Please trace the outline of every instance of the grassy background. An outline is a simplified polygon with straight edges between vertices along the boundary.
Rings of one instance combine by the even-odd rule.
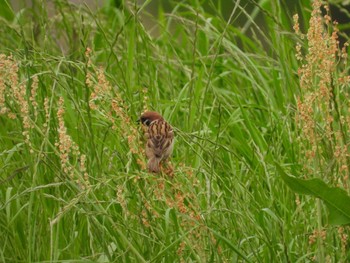
[[[132,2],[117,8],[110,3],[100,8],[71,4],[66,1],[37,1],[13,14],[6,2],[1,4],[0,53],[12,55],[19,68],[18,75],[27,95],[24,101],[29,101],[34,75],[38,78],[37,102],[38,116],[30,103],[30,143],[26,142],[22,133],[26,130],[20,113],[23,104],[13,98],[10,85],[6,82],[6,105],[17,117],[13,119],[0,115],[0,262],[189,262],[312,262],[322,245],[325,259],[334,262],[349,260],[349,252],[344,253],[338,227],[328,226],[325,212],[323,218],[326,234],[322,244],[310,240],[318,226],[315,199],[292,194],[280,178],[274,166],[275,161],[296,176],[302,176],[300,147],[294,121],[296,98],[300,92],[294,48],[297,38],[293,32],[291,16],[299,10],[302,24],[307,26],[311,2],[305,1],[293,11],[276,1],[263,1],[248,12],[239,2],[235,3],[225,20],[220,3],[209,3],[211,14],[204,10],[199,1],[171,1],[171,12],[165,12],[160,5],[153,20],[158,32],[153,34],[143,26],[142,20],[149,15],[146,10],[150,0],[139,6]],[[172,160],[175,169],[174,178],[147,173],[138,163],[142,159],[142,132],[135,121],[145,107],[161,112],[176,130],[176,143]],[[69,166],[73,168],[74,176],[62,170],[59,149],[55,144],[59,139],[59,96],[64,98],[64,121],[67,133],[79,148],[79,154],[69,153]],[[93,88],[85,82],[89,73],[97,86],[99,72],[104,74],[109,84],[104,83],[94,110],[90,106]],[[79,166],[82,154],[86,156],[86,177]],[[114,98],[118,98],[119,115],[110,108]],[[138,150],[132,151],[128,136],[132,136]],[[84,52],[91,47],[90,64]],[[46,114],[44,105],[45,97],[49,102]],[[237,26],[238,19],[246,21],[242,26]]]

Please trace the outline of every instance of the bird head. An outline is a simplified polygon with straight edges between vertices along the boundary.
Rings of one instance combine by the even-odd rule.
[[[151,111],[147,111],[142,114],[139,120],[143,124],[147,126],[149,126],[153,121],[158,120],[163,120],[163,118],[159,113]]]

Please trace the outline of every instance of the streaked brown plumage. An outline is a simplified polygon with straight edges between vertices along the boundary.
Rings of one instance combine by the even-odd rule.
[[[159,113],[150,111],[147,111],[141,115],[140,119],[141,123],[147,126],[146,135],[147,140],[146,147],[146,155],[148,159],[148,163],[147,165],[150,172],[160,173],[160,162],[167,159],[171,154],[173,150],[174,139],[174,135],[172,127],[167,123]]]

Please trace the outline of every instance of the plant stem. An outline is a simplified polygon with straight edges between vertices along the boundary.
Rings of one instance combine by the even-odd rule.
[[[324,259],[324,246],[321,234],[322,228],[322,207],[321,200],[319,199],[316,200],[317,208],[317,216],[318,236],[317,240],[318,252],[317,251],[318,262],[321,263],[325,262]]]

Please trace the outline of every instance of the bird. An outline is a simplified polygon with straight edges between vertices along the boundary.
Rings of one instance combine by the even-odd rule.
[[[147,141],[146,144],[146,149],[145,153],[148,160],[147,167],[150,172],[155,173],[159,173],[161,169],[160,168],[160,163],[168,158],[172,154],[174,142],[174,134],[173,129],[170,124],[166,122],[162,116],[158,112],[150,111],[145,111],[141,116],[139,120],[145,126],[146,130],[145,135]]]

